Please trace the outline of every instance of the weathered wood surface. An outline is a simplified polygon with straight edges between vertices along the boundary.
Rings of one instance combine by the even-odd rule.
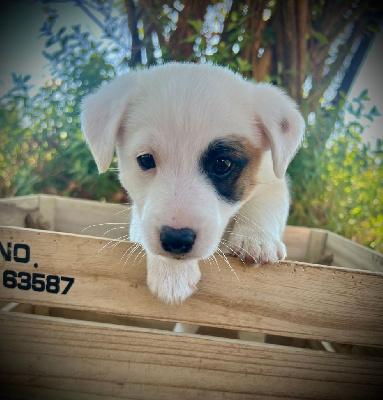
[[[383,255],[378,253],[358,244],[346,239],[339,235],[329,232],[328,233],[327,239],[324,251],[327,254],[333,254],[333,265],[347,265],[348,268],[356,268],[374,271],[383,271]]]
[[[87,235],[97,237],[117,238],[128,235],[131,211],[128,205],[116,204],[46,195],[38,195],[34,196],[26,196],[4,199],[0,199],[0,225],[7,226],[41,228],[33,226],[27,226],[25,220],[29,213],[35,220],[42,216],[43,221],[49,222],[50,230],[62,232]],[[308,242],[311,232],[310,228],[287,226],[284,236],[284,241],[288,251],[288,259],[305,262]]]
[[[79,234],[83,233],[92,236],[103,236],[117,238],[128,231],[128,224],[126,224],[130,217],[130,208],[126,205],[106,203],[101,202],[47,195],[38,195],[34,196],[24,196],[4,199],[0,199],[0,225],[6,226],[27,227],[42,229],[42,227],[30,226],[26,223],[27,214],[31,216],[35,222],[39,217],[49,226],[43,229]]]
[[[180,306],[168,306],[153,298],[146,285],[145,259],[140,260],[139,250],[133,253],[125,265],[125,257],[132,243],[122,243],[84,236],[25,229],[0,228],[1,243],[20,243],[30,246],[30,261],[26,264],[13,260],[7,261],[2,257],[0,261],[0,272],[11,270],[75,278],[75,283],[66,295],[0,286],[0,300],[93,311],[148,319],[174,321],[239,330],[257,331],[277,335],[330,341],[344,343],[379,346],[383,346],[383,274],[289,262],[257,268],[245,267],[237,258],[229,257],[235,276],[225,261],[217,256],[219,268],[213,263],[201,263],[202,277],[197,293],[187,300]]]
[[[46,229],[62,232],[87,235],[97,237],[118,238],[122,236],[128,236],[131,211],[129,205],[116,204],[46,195],[31,195],[4,199],[0,199],[0,225]],[[283,240],[286,246],[289,260],[332,265],[346,268],[363,269],[383,272],[383,256],[371,250],[325,230],[315,229],[304,227],[287,226],[283,236]],[[32,223],[38,224],[34,226],[26,224],[25,220],[28,213],[31,217]]]
[[[40,197],[24,199],[21,201],[12,201],[12,199],[0,199],[0,225],[5,226],[28,227],[28,219],[31,221],[38,221],[38,220],[42,223],[46,223],[46,226],[52,229],[53,228],[50,223],[50,221],[46,221],[45,218],[40,210]]]
[[[93,398],[97,396],[110,398],[149,399],[330,399],[378,399],[383,389],[383,360],[376,358],[365,359],[331,353],[207,337],[188,336],[167,332],[45,317],[0,312],[0,379],[3,396],[33,395],[40,399]]]

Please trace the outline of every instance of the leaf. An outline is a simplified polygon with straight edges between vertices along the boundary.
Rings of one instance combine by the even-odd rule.
[[[81,25],[77,24],[79,25],[72,25],[72,29],[74,32],[75,33],[78,35],[81,33]]]
[[[229,32],[235,29],[237,29],[238,25],[238,24],[234,22],[230,22],[232,23],[229,23],[226,29]]]
[[[373,106],[369,112],[370,115],[374,117],[376,116],[380,116],[382,115],[379,111],[376,106]]]
[[[181,43],[190,43],[195,42],[195,41],[199,35],[195,34],[197,35],[192,35],[186,38],[181,40]]]
[[[203,25],[204,24],[202,20],[187,20],[188,24],[192,26],[198,34],[199,33],[202,31]]]
[[[238,64],[239,70],[241,72],[243,72],[251,70],[251,65],[248,61],[248,60],[243,59],[240,57],[236,57],[236,60]]]
[[[63,50],[64,51],[65,51],[69,40],[69,38],[70,37],[66,36],[65,37],[61,39],[60,43],[61,47]]]
[[[312,34],[316,40],[317,40],[323,45],[327,45],[329,44],[329,40],[321,33],[317,31],[312,30]]]
[[[66,27],[63,27],[58,31],[57,36],[59,38],[65,33],[66,29]]]
[[[55,36],[52,36],[48,38],[45,43],[45,47],[47,48],[51,46],[57,42],[57,40]]]
[[[373,122],[374,120],[373,116],[372,116],[369,114],[364,114],[364,117],[370,121]]]
[[[368,95],[368,90],[366,87],[359,95],[355,100],[356,101],[360,103],[360,102],[365,101],[369,101],[370,99]]]

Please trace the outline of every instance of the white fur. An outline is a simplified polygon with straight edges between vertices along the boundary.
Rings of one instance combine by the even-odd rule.
[[[267,84],[254,84],[225,68],[202,65],[169,63],[165,65],[127,74],[102,87],[83,101],[82,124],[84,133],[100,172],[106,171],[112,160],[114,147],[117,151],[121,182],[133,200],[133,211],[130,235],[131,240],[139,241],[147,252],[148,285],[153,294],[168,303],[180,303],[193,293],[200,278],[198,260],[212,255],[217,249],[228,222],[238,212],[229,241],[236,253],[259,264],[278,261],[287,254],[281,239],[289,210],[289,196],[284,174],[302,139],[304,128],[304,122],[293,101],[279,89]],[[258,182],[247,201],[230,204],[219,197],[214,188],[199,170],[198,159],[213,139],[237,136],[247,140],[254,146],[263,149],[262,163],[258,176]],[[196,232],[196,242],[185,260],[171,259],[162,248],[159,238],[159,230],[164,224],[177,229],[188,227]],[[157,167],[143,172],[137,164],[137,157],[146,153],[153,154]]]

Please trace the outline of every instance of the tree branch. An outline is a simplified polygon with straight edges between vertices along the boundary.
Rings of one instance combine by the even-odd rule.
[[[140,64],[141,58],[141,53],[142,43],[139,36],[137,25],[138,19],[138,15],[135,4],[134,4],[133,0],[125,0],[125,5],[127,12],[128,27],[131,34],[132,40],[132,46],[131,50],[132,54],[131,57],[131,61],[132,65]]]

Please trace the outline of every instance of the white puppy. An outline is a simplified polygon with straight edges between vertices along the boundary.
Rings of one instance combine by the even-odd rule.
[[[220,244],[225,229],[232,217],[236,220],[227,241],[222,242],[237,255],[257,265],[277,262],[287,255],[281,239],[289,211],[289,195],[284,173],[301,142],[304,130],[304,122],[294,102],[280,90],[268,84],[255,84],[223,67],[191,64],[170,63],[120,76],[84,99],[82,106],[82,128],[100,172],[106,172],[117,149],[120,179],[133,201],[130,239],[141,243],[147,254],[147,283],[152,293],[167,303],[180,303],[194,292],[201,275],[197,260],[209,258]]]

